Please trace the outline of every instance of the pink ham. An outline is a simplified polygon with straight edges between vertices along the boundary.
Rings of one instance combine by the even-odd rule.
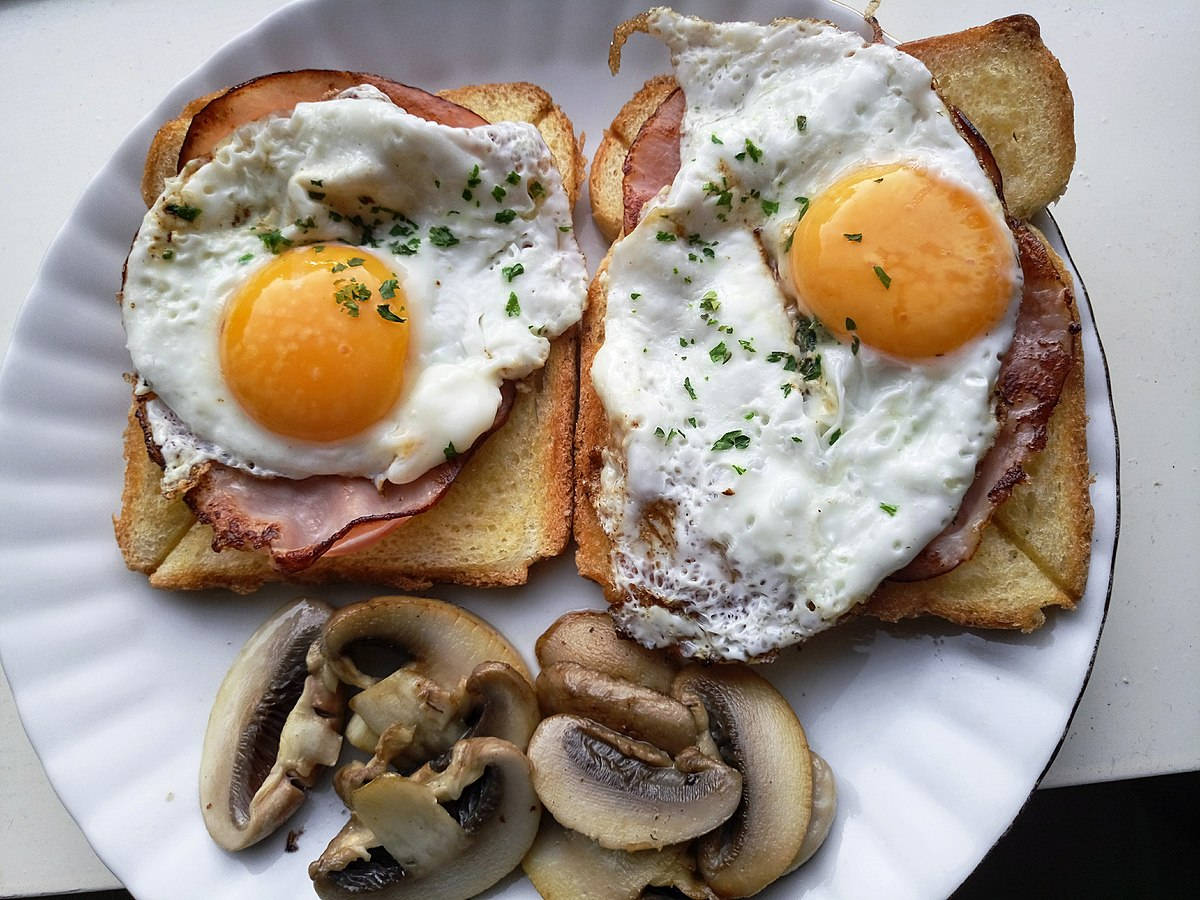
[[[1045,446],[1048,421],[1056,405],[1073,358],[1076,328],[1071,310],[1073,296],[1060,277],[1040,239],[1025,224],[1009,220],[1017,243],[1025,283],[1013,342],[1001,365],[997,387],[999,428],[994,445],[977,467],[976,476],[953,522],[906,567],[890,577],[897,580],[919,581],[947,572],[973,556],[993,512],[1025,477],[1024,463]],[[627,154],[623,169],[624,230],[627,234],[636,226],[644,204],[673,179],[679,168],[680,129],[686,107],[681,89],[673,91],[643,125]],[[953,110],[956,125],[1002,196],[1000,174],[992,154],[976,130],[960,112]]]

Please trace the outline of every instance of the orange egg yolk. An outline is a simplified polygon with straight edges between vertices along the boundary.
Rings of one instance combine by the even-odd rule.
[[[396,277],[382,261],[358,247],[331,244],[292,248],[280,254],[256,271],[229,300],[221,325],[220,354],[222,373],[236,400],[257,423],[278,434],[307,441],[330,442],[353,436],[380,420],[398,401],[404,384],[404,366],[410,341],[405,296]]]
[[[1011,235],[1005,224],[974,192],[921,169],[900,165],[860,169],[841,179],[813,200],[794,230],[789,256],[792,277],[801,303],[830,330],[848,339],[856,338],[883,352],[908,359],[946,354],[987,331],[1003,317],[1013,295],[1016,264]]]

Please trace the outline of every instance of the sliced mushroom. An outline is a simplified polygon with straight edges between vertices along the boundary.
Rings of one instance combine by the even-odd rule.
[[[349,703],[354,713],[346,728],[349,741],[364,752],[372,752],[383,729],[401,722],[412,728],[416,765],[443,752],[466,728],[458,721],[462,714],[461,689],[475,667],[486,661],[503,661],[530,681],[528,670],[513,646],[485,621],[449,603],[420,597],[380,597],[344,608],[332,616],[322,638],[322,648],[334,673],[343,681],[363,690]],[[386,645],[404,657],[398,669],[382,679],[363,672],[352,657],[356,644]],[[420,748],[424,743],[435,749],[424,753]]]
[[[804,840],[796,857],[785,872],[787,874],[805,863],[813,856],[823,843],[829,832],[836,814],[837,799],[835,779],[831,768],[825,760],[816,753],[810,753],[813,772],[813,795],[812,812]]]
[[[479,664],[456,690],[448,691],[408,669],[401,669],[350,699],[349,705],[356,712],[346,727],[346,737],[356,748],[376,753],[381,733],[390,730],[388,760],[403,771],[409,771],[449,750],[452,744],[463,737],[490,736],[504,738],[523,750],[540,718],[533,688],[522,674],[506,663],[493,661]]]
[[[688,706],[711,739],[700,745],[738,770],[743,775],[741,801],[734,816],[698,843],[699,868],[707,883],[722,897],[746,897],[757,892],[789,870],[801,850],[809,824],[813,795],[811,755],[804,732],[788,702],[771,684],[745,666],[690,666],[679,672],[672,690],[676,698]]]
[[[534,782],[539,798],[562,825],[582,833],[609,849],[638,850],[683,842],[714,829],[733,814],[741,794],[741,777],[736,770],[689,747],[674,758],[655,746],[626,737],[591,720],[571,715],[555,715],[542,721],[530,741],[528,753],[534,770]]]
[[[648,742],[674,755],[697,742],[696,724],[688,708],[673,698],[625,679],[600,672],[572,662],[559,662],[542,669],[536,681],[537,694],[543,715],[570,713],[589,718],[624,734]]]
[[[544,816],[537,838],[522,862],[522,866],[543,900],[638,900],[647,887],[670,887],[695,900],[716,900],[716,896],[696,875],[691,843],[670,845],[660,850],[625,851],[605,849],[585,835],[563,828],[550,816]]]
[[[541,668],[546,668],[558,662],[571,661],[603,673],[624,678],[661,693],[669,694],[673,679],[678,669],[663,652],[651,650],[620,636],[616,631],[611,617],[607,612],[598,610],[583,610],[568,613],[558,619],[536,642],[535,652]]]
[[[248,847],[274,831],[299,807],[324,766],[334,765],[340,752],[343,701],[338,683],[325,666],[316,638],[333,610],[321,602],[299,600],[280,609],[247,640],[224,678],[209,718],[202,753],[199,793],[203,817],[210,835],[222,847],[231,851]]]
[[[445,767],[427,765],[409,777],[385,772],[350,793],[351,819],[318,860],[308,868],[318,895],[327,900],[349,900],[366,896],[378,900],[431,897],[466,900],[491,886],[518,865],[536,836],[542,810],[532,786],[528,760],[516,747],[498,738],[473,738],[457,742]]]

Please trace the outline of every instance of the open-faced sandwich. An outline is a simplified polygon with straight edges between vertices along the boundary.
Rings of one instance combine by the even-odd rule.
[[[134,370],[134,396],[125,443],[125,490],[115,532],[127,563],[159,587],[251,590],[272,579],[367,580],[412,588],[440,581],[485,585],[522,583],[531,562],[561,552],[569,533],[577,337],[587,274],[572,231],[571,211],[583,173],[580,145],[567,118],[542,89],[523,83],[472,86],[435,95],[364,73],[309,70],[273,74],[197,100],[157,133],[146,162],[143,194],[149,209],[127,260],[121,305]]]
[[[583,339],[576,524],[579,571],[602,584],[621,630],[649,645],[674,645],[691,657],[759,659],[863,610],[890,621],[930,612],[966,625],[1031,629],[1042,623],[1044,606],[1072,606],[1083,591],[1091,527],[1078,328],[1070,278],[1028,218],[1063,192],[1073,163],[1072,102],[1065,78],[1029,17],[1015,17],[957,34],[894,47],[812,20],[716,24],[657,8],[617,28],[610,61],[615,71],[628,35],[645,31],[668,46],[675,73],[652,80],[620,110],[593,162],[590,184],[594,216],[615,243],[591,285]]]

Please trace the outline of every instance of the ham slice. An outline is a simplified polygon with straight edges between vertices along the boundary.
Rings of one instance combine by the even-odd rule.
[[[192,159],[210,155],[217,144],[240,126],[272,114],[288,112],[298,103],[318,101],[355,86],[369,84],[381,90],[395,103],[410,113],[441,124],[457,127],[470,127],[486,124],[486,120],[466,108],[420,89],[368,74],[336,70],[318,70],[310,69],[270,74],[238,85],[211,101],[192,118],[179,152],[179,168]]]
[[[398,522],[430,509],[445,493],[477,447],[507,419],[516,392],[511,383],[504,383],[502,401],[492,426],[469,450],[433,468],[414,481],[404,484],[387,483],[378,490],[371,479],[330,475],[315,476],[304,479],[266,478],[216,463],[198,476],[183,498],[198,519],[214,528],[213,549],[268,550],[274,565],[287,574],[305,569],[345,537],[354,542],[352,549],[363,549],[392,530],[373,525],[384,521]]]
[[[1077,329],[1072,312],[1073,295],[1059,275],[1042,241],[1023,222],[1008,220],[1016,240],[1025,283],[1012,344],[1001,365],[997,387],[999,428],[992,448],[977,465],[976,476],[954,520],[908,566],[889,577],[896,580],[917,581],[943,574],[972,557],[995,508],[1010,496],[1014,487],[1026,478],[1024,463],[1046,445],[1048,421],[1056,405],[1073,359]],[[686,106],[681,89],[674,90],[647,119],[631,145],[623,167],[624,232],[628,233],[637,225],[643,206],[673,180],[680,167],[680,131]],[[982,137],[959,111],[952,109],[956,126],[973,150],[1003,200],[1000,172]]]

